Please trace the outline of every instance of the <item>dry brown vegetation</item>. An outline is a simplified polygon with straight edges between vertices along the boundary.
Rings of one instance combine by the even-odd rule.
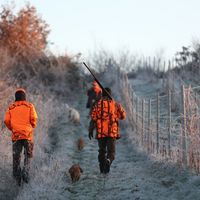
[[[12,57],[16,57],[20,61],[24,61],[28,59],[37,57],[42,54],[47,44],[47,37],[49,33],[48,24],[37,15],[35,6],[26,5],[26,7],[21,9],[15,16],[13,9],[5,6],[0,14],[0,47],[4,47],[8,50]]]
[[[27,93],[27,100],[34,104],[38,113],[38,123],[34,140],[35,144],[34,151],[34,161],[32,166],[33,174],[40,174],[36,185],[41,185],[41,178],[44,182],[50,177],[44,174],[53,174],[53,181],[56,177],[60,178],[62,176],[56,174],[58,171],[57,158],[51,162],[54,164],[47,167],[45,162],[49,159],[50,155],[56,148],[51,146],[54,145],[51,133],[53,127],[56,125],[58,116],[62,113],[66,114],[64,103],[69,102],[71,107],[73,101],[69,99],[74,97],[74,95],[68,95],[72,92],[70,87],[74,87],[74,90],[79,89],[80,79],[79,74],[79,68],[68,55],[56,56],[52,54],[45,54],[46,50],[48,31],[48,26],[37,14],[35,8],[28,5],[22,9],[15,15],[12,9],[5,7],[0,12],[0,95],[0,100],[1,110],[0,115],[2,119],[9,104],[13,102],[16,87],[22,87],[26,89]],[[3,174],[1,183],[5,185],[5,192],[2,188],[1,194],[6,195],[1,198],[6,199],[5,197],[9,193],[13,198],[17,194],[13,194],[15,190],[15,184],[12,179],[11,165],[12,157],[12,145],[10,137],[10,131],[6,129],[2,120],[1,125],[1,142],[0,144],[2,157],[1,155],[0,163],[3,163],[0,173]],[[55,181],[56,185],[61,179]],[[48,189],[53,186],[52,182]],[[27,199],[27,194],[25,194],[25,199]]]
[[[48,37],[50,30],[48,25],[38,14],[35,7],[28,4],[24,8],[20,9],[16,14],[12,8],[8,6],[2,7],[2,11],[0,13],[0,64],[1,70],[0,75],[1,79],[14,86],[31,87],[31,91],[38,93],[39,88],[45,88],[45,91],[49,90],[55,94],[61,96],[65,95],[73,90],[77,90],[83,80],[80,77],[80,70],[77,64],[73,62],[69,55],[54,56],[51,52],[46,53]]]

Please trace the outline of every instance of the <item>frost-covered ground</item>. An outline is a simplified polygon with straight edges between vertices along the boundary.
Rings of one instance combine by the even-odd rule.
[[[157,94],[161,91],[160,90],[163,86],[163,79],[153,79],[147,75],[145,73],[144,77],[143,75],[141,75],[134,79],[129,79],[129,81],[132,85],[133,90],[136,94],[139,97],[148,99],[149,98],[156,98]]]
[[[32,178],[30,183],[18,188],[13,182],[11,174],[11,155],[2,154],[5,158],[4,164],[1,163],[0,199],[36,200],[43,199],[49,199],[62,200],[66,199],[73,200],[100,200],[104,199],[109,200],[121,200],[125,199],[136,200],[192,200],[200,200],[200,177],[192,175],[185,171],[180,170],[176,166],[164,163],[157,162],[135,147],[130,139],[131,132],[128,127],[122,130],[122,138],[117,141],[116,158],[112,165],[110,174],[104,175],[99,173],[97,158],[98,149],[96,139],[90,141],[87,136],[88,120],[87,116],[89,111],[85,109],[86,97],[80,93],[80,98],[75,99],[72,106],[79,111],[81,118],[80,124],[75,124],[68,119],[68,111],[63,103],[57,104],[61,107],[56,109],[54,119],[46,124],[48,132],[47,136],[40,146],[36,145],[34,162],[32,164]],[[82,178],[76,183],[71,183],[68,170],[73,163],[79,163],[83,170]],[[79,137],[83,137],[85,141],[85,148],[81,151],[77,150],[76,142]],[[9,140],[3,146],[7,147],[6,151],[11,152]],[[44,129],[39,124],[38,132]],[[56,106],[49,101],[49,106]],[[37,140],[34,142],[39,142],[42,140]],[[44,123],[44,119],[40,121]],[[140,83],[140,90],[142,86]],[[45,116],[48,118],[51,116]]]

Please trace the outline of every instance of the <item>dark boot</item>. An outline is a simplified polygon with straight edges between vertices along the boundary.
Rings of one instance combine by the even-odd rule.
[[[17,185],[20,186],[21,186],[21,178],[22,180],[21,175],[21,169],[18,169],[17,173],[13,173],[13,176],[16,181]]]
[[[106,161],[104,167],[104,173],[109,173],[110,169],[110,165],[111,163],[110,159],[106,159]]]
[[[104,163],[100,162],[102,163],[99,163],[99,165],[100,173],[104,173]]]
[[[30,182],[29,181],[29,175],[27,171],[24,170],[26,169],[23,169],[22,174],[22,180],[26,183]]]
[[[21,177],[22,176],[18,177],[17,182],[18,185],[21,186]]]

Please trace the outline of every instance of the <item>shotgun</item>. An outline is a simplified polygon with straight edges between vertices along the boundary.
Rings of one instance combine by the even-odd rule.
[[[98,84],[102,90],[102,91],[106,92],[106,93],[110,100],[112,100],[112,98],[110,94],[109,94],[98,80],[87,64],[84,62],[83,63],[85,67],[86,67],[93,77],[94,79]]]

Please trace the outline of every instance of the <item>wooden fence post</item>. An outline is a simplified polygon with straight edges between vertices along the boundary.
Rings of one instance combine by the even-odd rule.
[[[143,99],[142,104],[142,126],[141,137],[142,145],[144,145],[144,132],[145,128],[144,130],[145,126],[145,99]]]
[[[199,114],[199,110],[198,107],[199,109],[198,100],[198,96],[196,91],[195,93],[195,105],[196,103],[195,115],[198,116],[199,115],[198,112]],[[199,134],[199,120],[198,118],[197,129],[198,129],[197,134]]]
[[[147,149],[149,153],[150,150],[150,143],[151,129],[151,99],[149,99],[148,110],[148,128],[147,143]]]
[[[187,152],[186,137],[186,117],[185,102],[185,89],[183,84],[182,87],[181,91],[182,103],[182,114],[181,112],[182,118],[182,161],[185,166],[187,166]]]
[[[171,92],[169,88],[168,93],[168,155],[170,158],[171,154]]]
[[[137,96],[136,99],[136,133],[138,136],[138,114],[139,116],[138,109],[138,100],[139,100]]]
[[[134,95],[132,87],[131,88],[131,97],[132,111],[132,123],[133,125],[132,130],[136,129],[135,128],[134,126],[136,118],[134,120],[134,112],[135,110],[134,105],[135,107],[134,100]],[[136,112],[135,113],[136,115]]]
[[[159,130],[160,132],[159,128],[160,130],[159,124],[160,126],[160,98],[158,93],[157,98],[157,124],[156,129],[157,127],[156,140],[156,147],[157,155],[159,152]]]

